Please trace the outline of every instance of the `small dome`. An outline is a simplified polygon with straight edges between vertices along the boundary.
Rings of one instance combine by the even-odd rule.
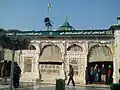
[[[68,22],[67,20],[66,20],[63,25],[58,28],[58,31],[68,31],[75,30]]]

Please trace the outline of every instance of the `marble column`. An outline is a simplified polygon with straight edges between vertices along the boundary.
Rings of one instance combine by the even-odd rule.
[[[85,70],[86,72],[87,62],[88,62],[87,59],[87,53],[85,53],[85,61],[84,66],[85,64],[84,71],[84,84],[86,84],[85,73],[86,73]]]
[[[114,57],[113,64],[113,83],[118,83],[118,81],[120,77],[119,72],[120,64],[119,59],[120,61],[120,57],[118,58],[119,57]]]

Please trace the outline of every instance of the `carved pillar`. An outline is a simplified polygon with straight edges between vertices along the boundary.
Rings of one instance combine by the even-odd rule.
[[[64,43],[64,51],[65,49],[64,54],[65,66],[65,71],[68,76],[69,68],[69,60],[67,54],[67,50],[68,44],[66,40]]]
[[[88,55],[88,42],[87,40],[84,44],[84,59],[85,57],[84,66],[84,84],[86,84],[85,74],[86,72],[85,73],[86,69],[86,68],[88,64],[88,59],[87,61],[88,57],[87,59]]]
[[[24,52],[21,56],[20,66],[21,68],[21,73],[25,72],[24,71]]]
[[[120,53],[119,55],[120,49],[120,30],[116,30],[114,34],[115,40],[114,42],[115,46],[115,53],[113,61],[113,70],[114,68],[113,72],[114,70],[113,75],[113,81],[114,83],[118,83],[119,78],[120,78],[119,74],[120,62]]]
[[[38,72],[37,73],[39,72],[38,67],[39,63],[38,65],[39,54],[36,54],[34,64],[34,72]]]
[[[85,53],[84,57],[85,59],[84,66],[85,64],[84,71],[84,84],[86,84],[85,74],[86,72],[85,73],[87,65],[88,61],[87,63],[87,57],[88,53]]]
[[[119,74],[118,70],[119,72],[120,65],[119,67],[120,61],[119,63],[120,57],[118,58],[119,57],[114,57],[113,64],[113,81],[114,83],[118,83],[119,78],[120,78]]]

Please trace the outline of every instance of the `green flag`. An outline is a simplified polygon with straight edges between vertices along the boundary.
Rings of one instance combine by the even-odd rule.
[[[51,5],[50,0],[49,0],[48,4],[48,8],[50,11]]]

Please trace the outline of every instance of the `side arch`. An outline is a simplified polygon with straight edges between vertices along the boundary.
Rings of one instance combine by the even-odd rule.
[[[33,45],[29,45],[29,49],[32,50],[36,50],[36,47]]]
[[[67,49],[67,51],[83,51],[83,48],[80,46],[76,44],[74,44],[70,45]]]
[[[39,44],[37,43],[30,43],[28,49],[31,50],[40,50]]]

